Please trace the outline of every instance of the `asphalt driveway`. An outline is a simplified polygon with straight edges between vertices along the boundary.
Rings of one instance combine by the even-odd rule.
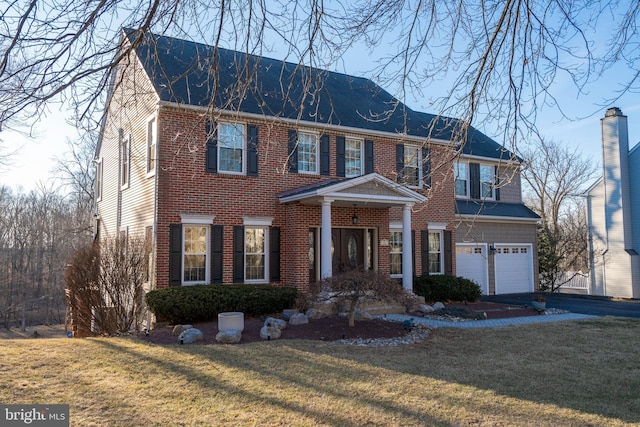
[[[618,299],[614,300],[606,297],[588,296],[583,295],[546,293],[547,304],[547,308],[555,308],[569,311],[575,313],[602,316],[607,315],[636,318],[640,318],[640,300],[622,300]],[[519,305],[530,305],[533,299],[535,294],[531,293],[520,293],[521,294],[486,295],[481,297],[482,301]]]

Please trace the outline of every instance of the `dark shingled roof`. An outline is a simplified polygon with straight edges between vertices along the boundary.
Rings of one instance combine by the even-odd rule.
[[[516,218],[529,219],[535,220],[540,219],[540,216],[523,204],[519,203],[507,203],[488,201],[464,200],[456,200],[456,214],[469,215]]]
[[[216,108],[248,113],[370,130],[447,140],[452,140],[456,127],[461,125],[460,120],[413,111],[371,80],[339,73],[316,69],[282,61],[219,48],[215,56],[213,47],[190,41],[147,33],[141,45],[136,48],[136,52],[162,101],[206,107],[214,96]],[[471,127],[463,148],[464,153],[488,158],[510,160],[511,153],[495,141]],[[136,30],[124,29],[125,36],[132,42],[137,35]]]

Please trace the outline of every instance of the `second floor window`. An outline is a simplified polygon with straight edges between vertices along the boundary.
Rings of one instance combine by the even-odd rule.
[[[317,174],[318,172],[318,139],[316,135],[304,133],[298,133],[298,145],[297,149],[298,155],[298,172],[304,173]]]
[[[121,145],[121,188],[125,188],[129,186],[130,170],[130,162],[131,140],[131,136],[132,135],[128,134],[122,138]]]
[[[484,199],[494,199],[495,172],[495,167],[492,165],[480,165],[480,197]]]
[[[405,182],[408,186],[412,186],[416,187],[420,186],[421,178],[421,170],[420,166],[421,162],[421,151],[419,147],[411,146],[404,146],[404,176]]]
[[[454,165],[455,192],[455,195],[459,197],[469,197],[469,192],[468,185],[469,187],[468,172],[468,164],[456,162]]]
[[[362,156],[363,152],[362,147],[362,141],[356,139],[350,138],[346,138],[345,145],[345,177],[356,177],[362,175],[363,166]]]
[[[151,174],[155,171],[156,165],[156,144],[157,140],[156,129],[156,125],[155,119],[152,119],[147,122],[147,162],[146,173]]]
[[[236,173],[240,174],[244,173],[245,155],[244,156],[245,146],[245,137],[244,126],[240,124],[219,123],[218,128],[218,172]]]

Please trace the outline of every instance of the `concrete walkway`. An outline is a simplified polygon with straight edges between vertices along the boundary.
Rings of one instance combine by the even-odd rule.
[[[594,318],[599,316],[588,315],[575,313],[565,313],[561,314],[554,314],[531,316],[483,320],[463,321],[456,322],[451,321],[438,320],[401,314],[391,314],[376,316],[373,317],[383,318],[388,320],[401,322],[407,320],[412,320],[414,324],[420,324],[435,328],[449,327],[452,328],[472,328],[495,327],[526,324],[540,323],[561,321],[580,320]]]

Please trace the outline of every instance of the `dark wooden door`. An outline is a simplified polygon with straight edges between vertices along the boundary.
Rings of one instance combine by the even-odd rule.
[[[360,229],[337,228],[332,230],[332,270],[334,274],[356,268],[363,268],[364,264],[364,231]]]

